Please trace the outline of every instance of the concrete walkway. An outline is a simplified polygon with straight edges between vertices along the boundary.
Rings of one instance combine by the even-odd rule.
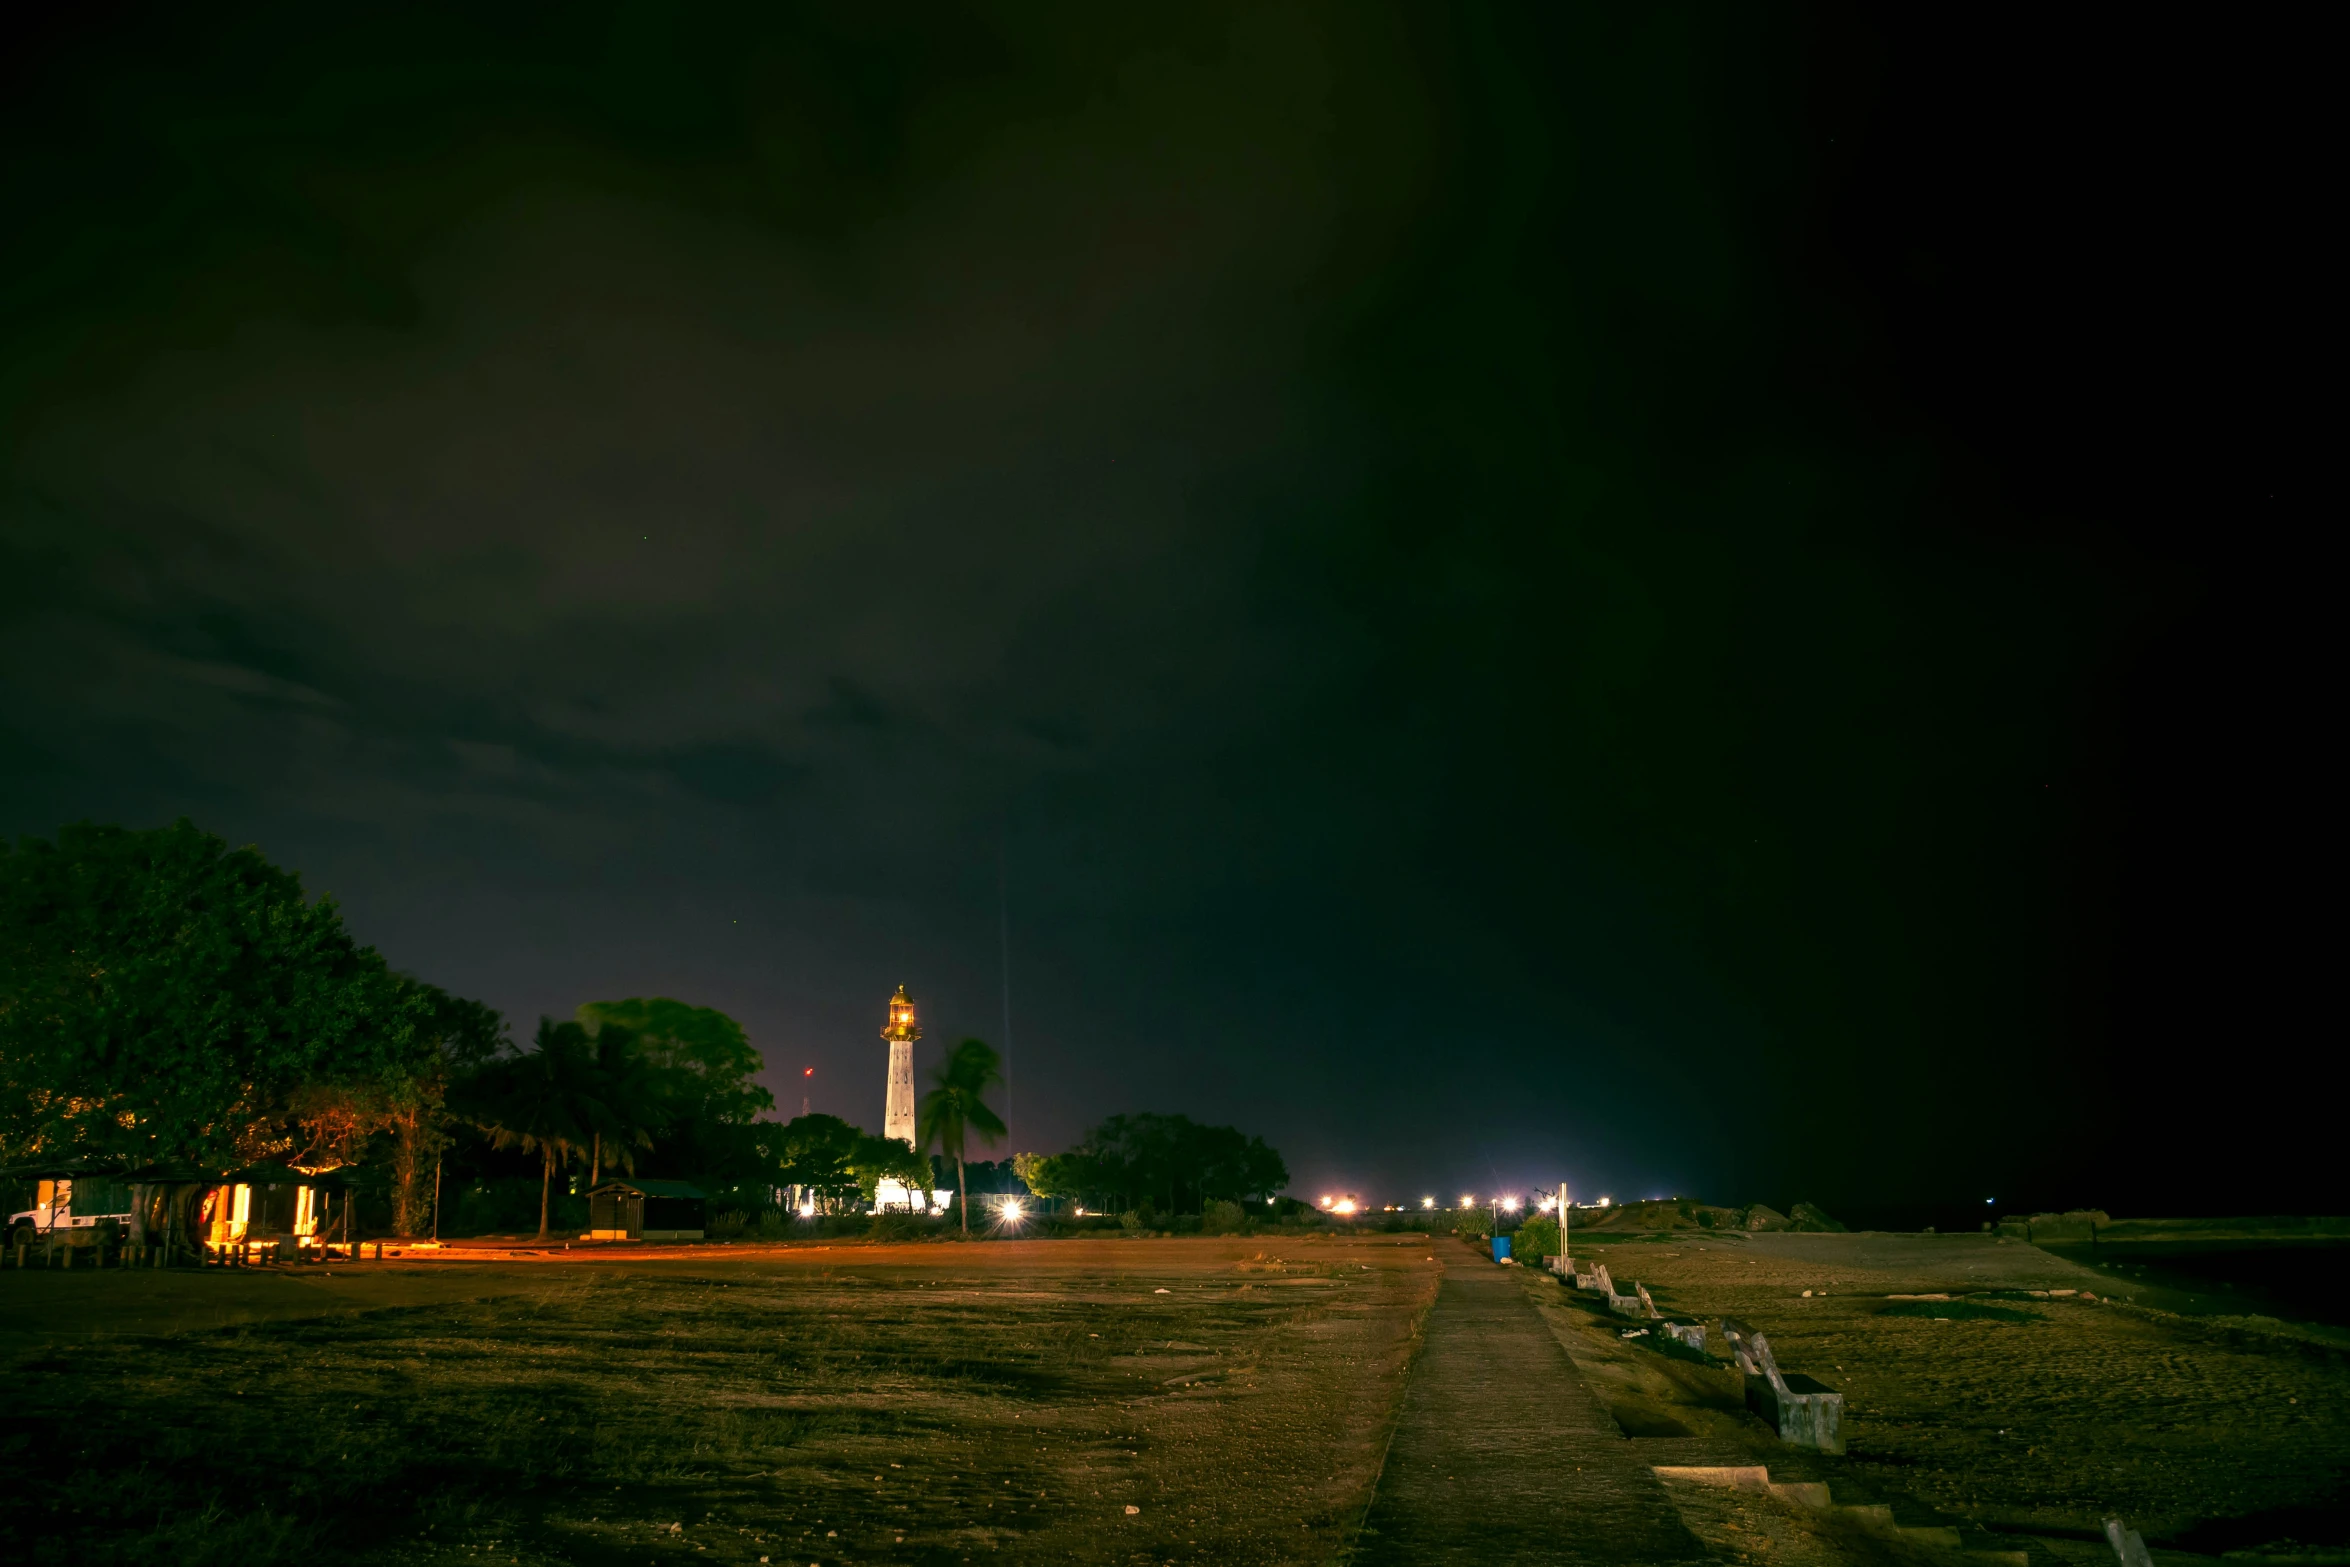
[[[1448,1265],[1405,1393],[1400,1419],[1354,1559],[1362,1567],[1457,1563],[1496,1567],[1535,1563],[1599,1567],[1706,1563],[1712,1559],[1681,1522],[1650,1467],[1645,1445],[1625,1439],[1524,1293],[1516,1271],[1464,1258]]]

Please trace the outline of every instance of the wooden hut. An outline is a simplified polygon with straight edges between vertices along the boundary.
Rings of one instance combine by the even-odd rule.
[[[349,1224],[353,1213],[349,1183],[341,1174],[315,1175],[280,1166],[263,1165],[230,1172],[204,1184],[195,1217],[195,1231],[205,1244],[220,1250],[272,1248],[292,1257],[331,1239],[339,1243],[357,1239]]]
[[[608,1180],[590,1191],[590,1239],[602,1240],[680,1241],[704,1239],[707,1225],[708,1195],[688,1183],[665,1180],[629,1178]]]

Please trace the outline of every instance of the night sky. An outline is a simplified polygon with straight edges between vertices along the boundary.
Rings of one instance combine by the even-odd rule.
[[[1264,1133],[1303,1193],[1399,1200],[1569,1178],[1580,1193],[1819,1203],[1859,1215],[2050,1204],[2340,1210],[2341,1026],[2323,994],[2338,964],[2334,637],[2303,453],[2339,442],[2330,372],[2312,40],[2011,13],[1333,6],[1038,9],[514,7],[79,12],[7,52],[0,350],[0,831],[189,817],[296,870],[397,966],[531,1022],[595,998],[668,993],[741,1018],[782,1101],[880,1123],[883,1000],[902,980],[924,1008],[923,1068],[965,1033],[1003,1045],[1008,913],[1012,1148],[1059,1149],[1112,1111],[1174,1110]]]

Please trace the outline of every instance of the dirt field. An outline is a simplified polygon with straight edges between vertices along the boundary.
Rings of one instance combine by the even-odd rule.
[[[1460,1241],[1370,1236],[1335,1240],[1167,1240],[762,1248],[471,1258],[245,1272],[0,1274],[0,1561],[66,1563],[588,1563],[1331,1563],[1351,1548],[1440,1266],[1490,1268]],[[1517,1281],[1644,1463],[1768,1466],[1775,1481],[1827,1481],[1838,1503],[1884,1507],[1878,1524],[1962,1531],[1967,1549],[2021,1550],[2033,1565],[2108,1561],[2095,1530],[2114,1511],[2161,1543],[2165,1566],[2269,1548],[2263,1559],[2346,1562],[2343,1478],[2350,1470],[2350,1357],[2326,1336],[2246,1319],[2185,1318],[2082,1296],[1991,1301],[2026,1320],[1999,1321],[1888,1295],[2113,1288],[2113,1280],[2024,1245],[1973,1237],[1680,1235],[1575,1248],[1679,1314],[1744,1317],[1770,1336],[1784,1363],[1845,1391],[1850,1452],[1838,1459],[1784,1447],[1744,1412],[1736,1375],[1655,1354],[1590,1302],[1525,1269]],[[1673,1484],[1673,1505],[1721,1561],[1803,1567],[1950,1567],[1963,1558],[1847,1512],[1821,1513],[1763,1493]]]
[[[13,1562],[791,1562],[1320,1562],[1339,1554],[1366,1501],[1415,1324],[1438,1276],[1423,1240],[1063,1242],[710,1250],[668,1259],[437,1261],[253,1273],[0,1275],[9,1485],[0,1491],[0,1557]]]
[[[2112,1280],[2027,1246],[1978,1237],[1777,1234],[1732,1240],[1689,1234],[1576,1248],[1578,1258],[1605,1262],[1622,1287],[1645,1282],[1663,1309],[1709,1320],[1738,1315],[1768,1335],[1785,1369],[1812,1373],[1847,1394],[1847,1455],[1803,1460],[1772,1446],[1740,1413],[1737,1379],[1626,1348],[1605,1316],[1547,1302],[1563,1333],[1573,1334],[1583,1375],[1612,1396],[1619,1422],[1635,1437],[1744,1445],[1778,1477],[1828,1480],[1839,1500],[1890,1504],[1908,1523],[1983,1525],[2036,1560],[2111,1560],[2096,1531],[2115,1512],[2150,1538],[2209,1555],[2266,1548],[2310,1560],[2350,1560],[2350,1550],[2309,1550],[2343,1543],[2350,1465],[2350,1356],[2318,1334],[2242,1319],[2192,1319],[2082,1295],[1985,1301],[2029,1320],[1972,1319],[1946,1303],[1887,1301],[1888,1295],[2073,1289],[2104,1296]],[[1753,1545],[1751,1517],[1746,1540],[1717,1527],[1714,1542],[1753,1560],[1839,1559],[1833,1543],[1793,1538],[1822,1532],[1820,1519],[1793,1519],[1778,1551]],[[1732,1506],[1718,1496],[1688,1500],[1701,1511]],[[1747,1510],[1766,1522],[1790,1509]]]

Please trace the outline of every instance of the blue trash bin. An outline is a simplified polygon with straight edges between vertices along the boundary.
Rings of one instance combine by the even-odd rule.
[[[1511,1237],[1504,1235],[1496,1235],[1491,1238],[1493,1260],[1498,1264],[1511,1258]]]

